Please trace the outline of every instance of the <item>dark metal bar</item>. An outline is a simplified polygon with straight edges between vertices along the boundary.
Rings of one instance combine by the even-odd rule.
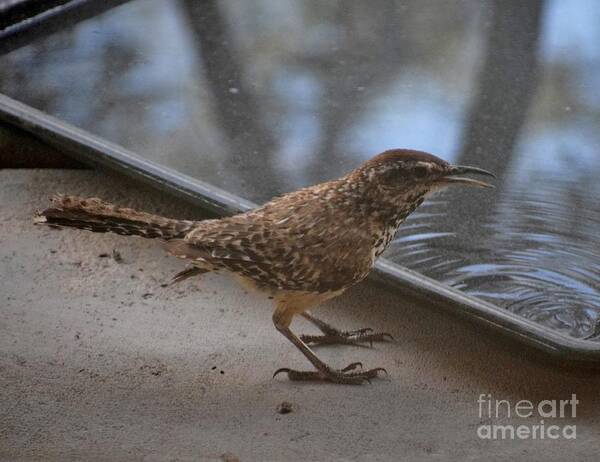
[[[15,6],[12,14],[8,11],[4,23],[0,22],[0,55],[21,47],[41,37],[50,35],[71,25],[94,16],[130,0],[52,0],[50,1],[38,2],[30,1],[21,7]]]
[[[0,30],[4,30],[8,27],[34,17],[44,12],[52,9],[69,2],[71,0],[0,0]]]

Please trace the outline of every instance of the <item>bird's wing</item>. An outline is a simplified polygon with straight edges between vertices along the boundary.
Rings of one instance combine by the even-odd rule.
[[[298,286],[287,278],[285,272],[290,267],[287,263],[284,239],[274,235],[272,228],[268,223],[256,223],[235,217],[218,220],[211,220],[198,227],[184,239],[171,241],[166,243],[167,250],[175,256],[193,261],[196,265],[217,270],[224,269],[251,279],[259,285],[277,288],[290,288],[290,284]]]
[[[346,287],[360,280],[369,272],[372,262],[372,255],[368,244],[369,234],[355,223],[340,222],[326,202],[312,198],[311,192],[301,190],[281,198],[253,211],[230,217],[202,222],[182,240],[167,242],[168,249],[173,255],[193,261],[195,265],[216,270],[224,269],[254,281],[259,286],[274,289],[326,292]]]

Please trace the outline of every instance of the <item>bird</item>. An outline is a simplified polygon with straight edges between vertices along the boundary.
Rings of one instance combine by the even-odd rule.
[[[174,276],[173,283],[210,272],[224,272],[232,275],[243,285],[265,294],[274,302],[273,325],[312,363],[313,369],[301,370],[282,367],[272,375],[285,374],[291,381],[319,381],[343,384],[363,384],[388,373],[383,367],[367,369],[358,361],[341,368],[331,367],[315,354],[315,347],[324,344],[365,345],[392,339],[390,334],[366,328],[348,331],[338,329],[314,316],[311,311],[365,279],[404,221],[430,195],[445,188],[458,185],[492,189],[492,184],[461,175],[476,174],[494,177],[491,172],[476,167],[455,165],[426,152],[408,149],[391,149],[375,156],[341,177],[281,195],[254,209],[231,216],[196,221],[168,218],[114,205],[97,198],[56,195],[52,197],[50,207],[36,214],[34,222],[60,228],[68,227],[162,240],[168,253],[190,263],[186,268]],[[290,327],[295,316],[302,316],[318,328],[322,335],[297,335]]]

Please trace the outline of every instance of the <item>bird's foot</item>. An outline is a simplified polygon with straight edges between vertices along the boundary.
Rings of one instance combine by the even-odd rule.
[[[364,343],[369,343],[371,347],[374,342],[382,342],[395,339],[388,333],[374,333],[372,328],[366,328],[350,331],[342,331],[314,316],[307,311],[301,315],[315,325],[321,331],[323,335],[301,335],[299,338],[307,344],[320,345],[342,344],[360,346]]]
[[[354,362],[340,370],[335,370],[327,368],[322,370],[312,371],[299,371],[287,368],[281,368],[276,371],[273,376],[274,377],[280,373],[287,373],[289,379],[293,381],[325,381],[342,384],[360,385],[366,382],[370,383],[371,379],[377,378],[380,371],[387,375],[387,371],[380,367],[367,370],[362,370],[362,363],[358,362]],[[361,367],[359,372],[354,370]]]
[[[365,328],[352,331],[342,331],[332,328],[327,330],[323,335],[300,335],[301,340],[310,345],[323,345],[342,344],[360,346],[365,346],[364,343],[368,343],[371,347],[374,342],[378,342],[393,341],[394,339],[391,334],[382,332],[374,333],[372,328]]]

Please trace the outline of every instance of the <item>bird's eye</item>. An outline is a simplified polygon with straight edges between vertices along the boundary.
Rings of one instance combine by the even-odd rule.
[[[428,172],[428,170],[426,167],[422,166],[416,166],[413,170],[415,176],[419,178],[422,178],[426,176]]]

